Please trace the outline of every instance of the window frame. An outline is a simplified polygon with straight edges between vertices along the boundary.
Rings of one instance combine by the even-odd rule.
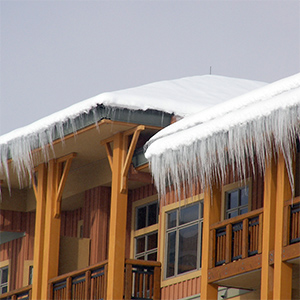
[[[159,214],[159,208],[158,195],[153,195],[134,202],[132,204],[132,213],[131,234],[131,243],[130,256],[134,259],[136,259],[136,238],[148,235],[157,232],[158,236],[157,243],[157,259],[159,258],[158,254],[159,246]],[[158,203],[158,210],[157,223],[140,229],[136,229],[136,224],[137,208],[149,205],[157,201]],[[149,252],[153,252],[152,248]],[[147,252],[146,250],[145,253]]]
[[[6,293],[10,291],[10,260],[4,260],[6,261],[1,261],[0,264],[0,269],[7,268],[8,270],[8,274],[7,287],[7,291]],[[0,293],[1,296],[3,294],[1,293]],[[2,287],[1,288],[2,290]]]
[[[226,219],[226,215],[227,211],[226,207],[227,201],[227,193],[236,190],[241,189],[246,186],[248,186],[248,212],[250,212],[252,207],[252,178],[248,178],[242,181],[234,182],[230,184],[224,185],[222,187],[222,191],[221,214],[221,221],[227,220]]]
[[[161,220],[160,227],[161,232],[159,238],[159,259],[162,263],[162,271],[161,287],[163,287],[180,282],[201,276],[201,268],[182,273],[168,278],[165,277],[166,272],[167,242],[166,243],[167,233],[167,214],[171,211],[175,209],[199,202],[204,200],[204,193],[202,193],[168,205],[163,206],[160,213]],[[199,256],[201,257],[200,260],[202,259],[202,255]]]

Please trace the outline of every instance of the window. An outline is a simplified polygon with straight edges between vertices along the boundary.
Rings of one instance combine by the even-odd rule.
[[[228,191],[226,193],[226,197],[225,195],[226,201],[226,209],[225,218],[228,219],[248,212],[248,206],[249,200],[248,202],[249,194],[249,189],[248,185],[245,186],[234,190]]]
[[[33,281],[33,266],[29,266],[29,271],[28,280],[28,284],[31,285]]]
[[[166,246],[165,257],[166,255],[165,277],[167,278],[179,275],[189,271],[201,269],[201,250],[202,234],[203,212],[203,201],[182,207],[166,212]]]
[[[24,263],[23,280],[23,286],[27,286],[32,284],[33,276],[33,260],[25,260]]]
[[[133,237],[133,249],[134,247],[133,255],[135,259],[150,260],[157,261],[158,233],[158,203],[156,195],[155,197],[150,197],[136,202],[133,207],[134,213],[133,230],[134,228]]]
[[[8,292],[8,280],[9,270],[8,266],[6,266],[1,268],[0,269],[0,294],[4,294],[4,293]]]
[[[221,216],[221,220],[232,218],[246,213],[251,211],[252,191],[252,183],[251,178],[245,179],[247,180],[231,183],[222,187],[222,206],[221,210],[222,212]]]

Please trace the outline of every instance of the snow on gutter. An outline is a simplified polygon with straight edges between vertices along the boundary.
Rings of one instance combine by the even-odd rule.
[[[76,132],[79,128],[90,125],[90,120],[95,123],[108,115],[114,115],[115,111],[125,110],[134,111],[157,111],[177,115],[182,117],[190,114],[195,111],[199,111],[216,104],[247,92],[265,84],[263,83],[254,81],[218,76],[207,75],[190,77],[167,81],[158,82],[134,88],[108,93],[104,93],[69,107],[22,128],[18,129],[0,137],[0,174],[4,173],[9,182],[8,164],[7,162],[10,157],[13,162],[13,167],[19,178],[19,183],[21,183],[24,175],[29,174],[33,166],[32,150],[41,147],[44,152],[45,158],[47,158],[47,145],[51,145],[55,139],[62,139],[66,134],[66,127],[68,133]]]
[[[300,134],[300,73],[299,73],[218,105],[191,116],[187,117],[157,133],[147,144],[146,158],[149,160],[155,183],[159,193],[164,196],[166,192],[166,187],[173,184],[180,194],[180,187],[182,182],[200,182],[201,186],[211,185],[214,176],[224,181],[228,164],[236,163],[238,172],[237,177],[244,178],[247,161],[250,159],[250,164],[254,166],[255,155],[262,171],[273,149],[283,152],[288,170],[291,185],[293,189],[292,158],[292,150],[295,145],[296,136]]]

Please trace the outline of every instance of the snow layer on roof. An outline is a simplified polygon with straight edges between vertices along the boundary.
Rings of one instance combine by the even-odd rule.
[[[95,122],[97,122],[96,107],[101,104],[110,109],[117,109],[144,110],[151,109],[175,114],[182,117],[197,111],[203,110],[216,104],[264,85],[265,83],[254,81],[211,75],[197,76],[153,83],[134,88],[127,89],[114,92],[104,93],[81,102],[48,116],[29,125],[11,132],[0,137],[0,173],[5,172],[8,178],[8,170],[7,166],[8,152],[11,155],[17,174],[27,173],[33,167],[32,163],[31,150],[39,146],[45,149],[45,145],[53,143],[54,132],[58,132],[60,138],[63,138],[63,124],[69,121],[72,124],[74,133],[77,129],[74,120],[85,113],[93,112],[95,117]]]
[[[146,158],[148,158],[157,188],[160,194],[165,195],[166,182],[175,184],[175,188],[180,192],[180,182],[185,181],[199,181],[202,187],[211,182],[212,176],[217,176],[220,180],[224,180],[228,164],[237,163],[240,178],[244,176],[247,162],[244,157],[248,157],[254,167],[254,152],[256,155],[262,171],[264,170],[265,164],[273,148],[283,152],[288,170],[292,187],[293,187],[293,178],[291,168],[292,159],[291,154],[297,135],[299,136],[300,108],[300,73],[293,76],[286,78],[220,104],[185,118],[157,133],[147,144]]]

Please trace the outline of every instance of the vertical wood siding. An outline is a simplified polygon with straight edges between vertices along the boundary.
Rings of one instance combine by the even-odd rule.
[[[85,192],[85,199],[84,206],[82,211],[83,225],[83,238],[91,238],[90,255],[90,264],[94,264],[102,261],[106,259],[108,255],[107,251],[108,241],[108,236],[110,213],[110,196],[111,192],[109,187],[97,187],[92,189]]]
[[[192,296],[200,293],[200,278],[202,277],[197,277],[192,279],[184,281],[168,286],[162,288],[161,291],[161,299],[163,300],[176,299],[180,299],[186,297]]]
[[[17,212],[11,211],[1,210],[0,215],[0,230],[2,231],[25,232],[25,236],[21,238],[8,242],[4,244],[0,245],[0,261],[10,260],[10,268],[9,272],[10,280],[10,285],[9,289],[11,290],[23,287],[23,282],[24,260],[33,260],[34,237],[35,223],[35,212]]]
[[[72,211],[63,211],[61,214],[61,236],[73,237],[77,237],[78,223],[78,221],[82,220],[83,217],[82,208],[77,209]]]

